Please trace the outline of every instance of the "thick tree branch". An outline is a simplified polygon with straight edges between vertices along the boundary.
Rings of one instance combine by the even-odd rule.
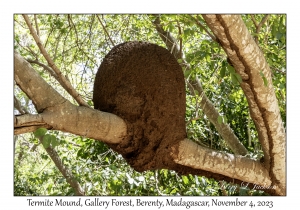
[[[89,107],[89,106],[81,97],[77,91],[73,88],[71,84],[64,76],[58,68],[53,61],[50,56],[45,49],[40,39],[34,29],[31,22],[28,17],[27,15],[23,15],[23,16],[30,31],[30,33],[31,33],[41,52],[47,61],[49,66],[54,70],[57,76],[58,80],[58,81],[66,90],[78,103],[80,105],[84,106]]]
[[[48,129],[52,129],[52,127],[45,122],[43,120],[42,116],[39,114],[35,115],[29,114],[25,114],[23,115],[19,115],[15,116],[14,121],[14,135],[16,135],[24,133],[33,132],[37,129],[41,127],[47,128]]]
[[[262,186],[271,186],[271,181],[268,172],[260,162],[255,160],[250,159],[246,157],[231,154],[210,149],[210,148],[203,147],[193,142],[188,139],[185,139],[179,143],[179,147],[178,148],[179,152],[176,156],[176,151],[174,146],[174,152],[173,156],[176,163],[187,166],[208,171],[215,173],[220,173],[222,170],[222,174],[229,177],[251,183],[255,180],[255,184]],[[244,169],[247,168],[247,170]]]
[[[118,143],[122,141],[127,132],[127,127],[125,122],[120,118],[113,114],[107,113],[81,106],[76,106],[72,104],[64,98],[42,79],[38,73],[32,68],[30,64],[17,53],[15,53],[14,65],[15,71],[15,80],[17,84],[27,95],[33,102],[40,114],[36,115],[30,115],[16,116],[15,123],[17,129],[34,126],[37,126],[46,124],[48,129],[50,127],[55,130],[59,130],[99,140],[108,143]]]
[[[268,64],[265,59],[263,54],[253,39],[240,16],[241,15],[203,15],[204,18],[208,25],[219,40],[221,45],[227,54],[237,73],[241,75],[243,82],[240,84],[248,101],[251,116],[256,126],[259,138],[263,148],[266,168],[269,170],[271,179],[273,184],[278,186],[276,192],[281,195],[286,194],[286,188],[285,175],[286,169],[285,160],[285,144],[286,146],[285,132],[279,110],[278,104],[272,84],[271,72]]]

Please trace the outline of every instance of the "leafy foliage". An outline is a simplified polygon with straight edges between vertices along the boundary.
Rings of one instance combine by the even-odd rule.
[[[86,195],[247,195],[261,195],[263,192],[255,191],[241,187],[232,187],[231,183],[222,184],[210,179],[198,176],[180,176],[173,171],[159,170],[139,173],[130,168],[120,155],[114,152],[101,142],[55,131],[47,131],[40,129],[33,134],[28,134],[15,137],[15,169],[14,177],[15,195],[74,195],[73,190],[49,158],[44,148],[53,147],[58,153],[64,164],[70,169],[84,189]],[[31,15],[32,23],[36,17],[35,27],[47,51],[56,64],[83,98],[92,106],[92,93],[94,76],[103,58],[113,46],[126,41],[138,40],[151,42],[166,47],[152,23],[158,15],[72,15]],[[207,33],[209,30],[201,15],[159,15],[162,27],[176,39],[190,68],[183,67],[184,74],[186,79],[200,78],[204,91],[222,116],[218,118],[219,123],[229,123],[235,134],[251,153],[252,157],[259,159],[262,153],[255,126],[249,115],[248,105],[244,94],[239,86],[241,78],[227,61],[226,55],[217,42]],[[273,83],[284,123],[286,118],[286,15],[269,15],[266,21],[258,29],[258,25],[263,19],[265,15],[243,15],[243,20],[262,50],[272,70]],[[219,150],[230,152],[229,148],[199,107],[199,96],[191,94],[187,86],[186,91],[186,117],[188,138],[208,147]],[[61,94],[73,103],[76,103],[57,82],[43,65],[48,65],[31,36],[21,15],[15,15],[15,39],[14,48],[34,66],[41,76]],[[36,113],[31,102],[21,90],[15,87],[15,95],[21,103],[30,113]],[[41,148],[38,138],[42,137]],[[182,60],[177,61],[182,64]]]

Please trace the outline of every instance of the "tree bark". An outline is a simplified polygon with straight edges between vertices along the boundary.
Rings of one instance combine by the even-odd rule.
[[[203,147],[187,139],[181,141],[178,148],[179,154],[174,153],[173,157],[176,163],[187,166],[197,169],[200,169],[216,173],[222,174],[229,177],[247,182],[254,183],[261,186],[271,186],[271,181],[269,177],[268,172],[261,163],[239,155],[235,155],[219,151],[214,150],[209,148]]]
[[[23,115],[15,117],[15,128],[19,129],[32,126],[46,127],[71,133],[100,140],[106,143],[115,144],[121,142],[127,133],[127,127],[125,122],[117,116],[109,113],[101,112],[97,110],[86,107],[74,105],[64,98],[42,79],[36,71],[32,68],[30,64],[17,53],[14,53],[14,64],[15,72],[14,77],[17,84],[27,95],[33,102],[39,114],[35,115]]]
[[[251,117],[255,124],[264,153],[265,166],[269,173],[272,181],[272,185],[277,186],[276,192],[281,195],[286,195],[286,156],[285,149],[286,145],[285,130],[282,121],[274,89],[272,85],[271,71],[268,64],[265,59],[263,54],[259,47],[255,42],[245,25],[240,15],[203,15],[203,17],[225,51],[234,67],[237,73],[241,76],[242,80],[240,84],[244,92],[248,102]]]

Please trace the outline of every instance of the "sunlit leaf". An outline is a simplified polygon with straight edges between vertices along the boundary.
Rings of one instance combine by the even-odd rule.
[[[46,134],[47,130],[46,128],[38,128],[34,133],[35,137],[38,137],[36,138],[44,136]]]
[[[42,145],[45,146],[43,147],[47,149],[50,145],[52,139],[51,135],[47,134],[43,137],[42,141]]]

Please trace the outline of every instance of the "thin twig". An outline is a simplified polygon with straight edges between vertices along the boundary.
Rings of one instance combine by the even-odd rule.
[[[252,14],[250,15],[253,22],[256,28],[258,27],[258,24],[256,20],[255,19],[254,15]]]
[[[58,78],[57,80],[72,97],[76,100],[78,104],[84,106],[89,107],[89,106],[81,97],[77,91],[73,88],[71,84],[61,72],[58,68],[53,61],[50,56],[45,49],[42,43],[35,30],[33,29],[31,21],[29,19],[28,15],[23,15],[23,16],[30,31],[33,37],[41,52],[47,61],[49,66],[53,69],[56,74]]]
[[[85,42],[83,41],[79,42],[78,34],[76,26],[74,23],[71,15],[68,15],[68,17],[69,25],[74,28],[76,36],[76,45],[78,48],[79,50],[80,48],[80,52],[87,57],[87,60],[89,60],[95,64],[96,66],[96,63],[92,61],[94,60],[91,58],[90,57],[85,51],[82,47],[82,44],[83,46]]]
[[[20,113],[21,114],[28,114],[29,112],[23,107],[22,106],[20,102],[16,97],[15,95],[14,97],[14,108],[18,110]]]
[[[213,40],[217,42],[217,41],[216,37],[212,34],[203,26],[201,22],[191,15],[190,16],[195,22],[198,26],[204,30],[205,30],[205,31],[212,39]],[[197,16],[198,18],[198,15]]]
[[[40,35],[37,19],[37,16],[35,13],[34,17],[35,23],[37,34],[39,37]]]
[[[58,80],[58,78],[56,74],[51,68],[46,65],[42,63],[37,60],[34,60],[28,59],[27,60],[29,63],[33,63],[38,65],[42,67],[52,76],[57,80]]]
[[[259,33],[261,29],[261,28],[265,23],[268,19],[269,17],[268,13],[267,15],[264,16],[262,20],[257,27],[256,32],[257,33]]]
[[[108,37],[113,46],[115,46],[115,44],[111,38],[107,30],[106,29],[106,28],[103,24],[98,15],[97,16],[97,17],[101,25]]]
[[[76,179],[72,173],[63,163],[55,149],[50,146],[47,148],[45,148],[46,151],[56,166],[62,174],[66,180],[71,186],[74,190],[75,191],[75,195],[80,196],[81,196],[85,195],[83,190],[79,183]],[[41,143],[43,139],[43,137],[40,137],[39,139]]]
[[[183,51],[182,47],[183,49],[182,44],[182,32],[179,21],[177,19],[177,24],[179,35],[179,40],[180,48],[179,46],[180,57],[182,57],[183,53]]]
[[[256,34],[254,35],[254,39],[257,44],[258,44],[258,35],[262,27],[268,19],[269,15],[267,15],[269,14],[265,15],[260,23],[258,25],[254,17],[254,15],[251,15],[251,18],[256,28]]]

